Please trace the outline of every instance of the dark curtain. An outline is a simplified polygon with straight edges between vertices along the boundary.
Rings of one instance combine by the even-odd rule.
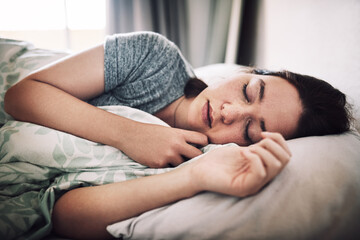
[[[193,66],[197,67],[214,63],[220,63],[224,62],[235,63],[238,46],[238,41],[240,28],[242,4],[242,0],[108,0],[107,13],[107,34],[131,32],[136,31],[153,31],[164,35],[178,45],[184,55]],[[233,55],[229,59],[229,54]]]

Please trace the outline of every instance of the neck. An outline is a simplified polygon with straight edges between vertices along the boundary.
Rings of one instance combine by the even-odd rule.
[[[185,99],[185,97],[183,96],[171,103],[167,106],[162,109],[156,113],[154,115],[164,121],[172,127],[180,127],[180,118],[182,110],[181,112],[180,110],[182,105]]]

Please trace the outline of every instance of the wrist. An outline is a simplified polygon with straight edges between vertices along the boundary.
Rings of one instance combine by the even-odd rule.
[[[199,168],[197,163],[196,162],[192,162],[192,163],[185,164],[184,166],[179,167],[179,171],[181,168],[184,172],[183,173],[183,178],[187,185],[189,190],[195,195],[198,193],[203,191],[206,190],[205,186],[202,180],[201,181],[201,176]]]
[[[170,172],[176,174],[177,176],[176,178],[178,183],[182,184],[184,186],[183,191],[185,199],[186,198],[191,197],[195,195],[204,190],[201,186],[201,185],[197,179],[195,171],[194,164],[190,163],[191,164],[186,164],[182,166],[181,166],[174,170]]]
[[[114,147],[123,151],[126,150],[127,146],[129,142],[133,141],[135,142],[134,136],[138,136],[137,135],[136,131],[140,128],[136,125],[142,124],[140,123],[120,116],[114,115],[113,116],[113,121],[112,121],[108,124],[112,126],[108,136],[109,145]]]

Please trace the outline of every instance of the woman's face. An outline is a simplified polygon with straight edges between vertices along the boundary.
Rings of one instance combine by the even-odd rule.
[[[279,77],[248,74],[240,74],[235,77],[231,78],[210,86],[200,93],[190,104],[188,108],[187,123],[187,128],[193,130],[201,132],[208,136],[210,142],[221,144],[234,142],[240,145],[247,145],[257,142],[261,139],[260,133],[263,131],[280,132],[285,138],[290,138],[295,132],[302,110],[302,105],[296,88],[287,81]]]

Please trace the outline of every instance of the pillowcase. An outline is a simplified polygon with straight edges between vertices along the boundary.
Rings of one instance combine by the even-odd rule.
[[[123,237],[123,239],[326,239],[357,239],[360,235],[360,173],[360,136],[356,133],[349,133],[339,135],[301,138],[288,141],[289,146],[293,155],[291,160],[284,170],[269,184],[257,194],[243,199],[209,192],[202,193],[188,199],[182,200],[170,205],[150,211],[133,218],[111,225],[107,227],[108,232],[115,237]]]
[[[0,126],[9,120],[13,118],[5,112],[4,107],[4,97],[7,90],[22,79],[31,72],[47,64],[67,55],[66,52],[46,50],[40,49],[35,48],[31,43],[27,42],[8,39],[0,38]]]

